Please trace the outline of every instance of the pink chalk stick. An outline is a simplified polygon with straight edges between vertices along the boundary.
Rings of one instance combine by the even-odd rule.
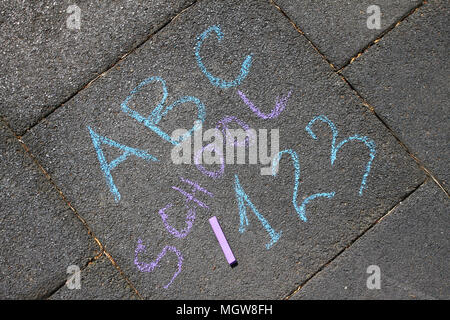
[[[209,222],[218,240],[224,254],[227,260],[230,265],[234,265],[236,262],[236,260],[227,241],[223,232],[220,226],[216,216],[214,216],[209,219]]]

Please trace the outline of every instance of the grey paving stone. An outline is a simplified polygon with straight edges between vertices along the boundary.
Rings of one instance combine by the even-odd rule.
[[[85,269],[80,271],[80,289],[75,288],[71,289],[66,285],[65,285],[49,298],[52,300],[128,300],[136,300],[138,297],[131,287],[127,283],[108,259],[105,255],[89,264]]]
[[[331,62],[335,67],[340,68],[344,65],[361,50],[378,37],[387,29],[397,22],[414,8],[423,1],[417,0],[362,0],[358,1],[340,0],[319,1],[309,0],[275,0],[275,2],[295,23]],[[379,6],[381,14],[381,20],[380,29],[369,29],[367,25],[367,21],[369,17],[373,16],[373,13],[367,13],[368,7],[374,5]]]
[[[450,225],[449,213],[450,205],[448,198],[437,185],[428,181],[403,202],[391,213],[360,238],[340,256],[308,282],[298,293],[294,295],[292,299],[449,299],[450,295],[449,276],[449,264],[450,258],[448,249],[450,242],[448,232]],[[374,275],[373,271],[367,272],[367,268],[372,265],[378,266],[380,271],[380,289],[368,289],[366,282],[369,277]]]
[[[280,298],[285,296],[416,187],[425,180],[424,174],[374,115],[365,108],[344,82],[337,76],[307,42],[270,3],[250,1],[204,1],[193,6],[89,88],[80,92],[63,108],[57,110],[22,138],[85,219],[142,296],[153,299],[206,298],[213,299],[236,298]],[[284,153],[277,177],[260,174],[261,165],[227,165],[222,177],[214,179],[201,173],[194,165],[174,165],[171,159],[172,145],[121,110],[121,104],[135,87],[153,75],[166,80],[168,94],[166,106],[185,96],[194,96],[204,103],[206,110],[204,130],[212,128],[226,116],[236,116],[253,128],[280,129],[280,150],[293,149],[298,155],[301,168],[297,201],[299,206],[308,195],[335,192],[335,198],[316,199],[307,205],[307,222],[302,221],[293,206],[294,166],[288,155]],[[100,135],[132,148],[138,148],[157,158],[158,163],[132,155],[110,172],[121,198],[117,203],[102,172],[88,127]],[[331,131],[324,123],[314,123],[315,141],[305,129],[312,118],[324,114],[335,123],[339,131],[336,143],[356,134],[369,137],[376,143],[376,155],[363,195],[359,197],[359,190],[370,152],[363,143],[348,143],[339,153],[335,165],[330,165]],[[239,86],[222,89],[213,85],[197,65],[195,51],[198,36],[213,25],[219,25],[224,39],[219,43],[213,34],[205,40],[200,52],[205,66],[213,75],[230,81],[236,77],[246,56],[253,55],[248,75]],[[250,200],[275,232],[282,231],[280,239],[269,249],[265,248],[271,237],[251,209],[247,207],[248,225],[245,232],[240,233],[240,215],[235,189],[235,173]],[[177,128],[191,128],[197,115],[196,104],[188,103],[175,107],[160,124],[162,130],[170,133]],[[141,86],[141,91],[128,100],[129,107],[145,116],[149,115],[161,99],[161,83]],[[239,263],[234,269],[228,266],[208,221],[215,214]],[[270,114],[277,98],[291,93],[287,106],[277,118],[265,120],[257,116],[238,96],[238,88],[265,113]],[[209,208],[196,206],[195,219],[185,211],[185,197],[172,186],[191,192],[191,186],[179,178],[196,182],[211,193],[213,198],[197,190],[194,196]],[[168,223],[179,231],[187,227],[185,220],[194,224],[185,238],[178,238],[167,230],[159,211],[169,204],[174,205],[166,211]],[[104,155],[109,163],[124,151],[103,144]],[[181,271],[177,275],[179,259],[177,253],[183,257]],[[152,259],[159,261],[158,267],[151,263]],[[220,166],[216,165],[207,170],[218,170]]]
[[[0,299],[27,299],[44,297],[59,286],[65,280],[67,267],[72,264],[83,265],[96,254],[99,248],[89,235],[84,227],[64,202],[60,199],[58,194],[32,161],[23,151],[17,140],[0,121],[0,272]]]
[[[104,70],[188,5],[195,0],[151,1],[95,1],[85,0],[75,1],[67,0],[23,1],[15,0],[0,2],[0,44],[2,42],[0,68],[0,114],[6,118],[15,132],[21,134],[29,127],[66,100]],[[69,6],[75,4],[80,8],[81,20],[80,29],[68,29],[67,20],[76,12],[67,11]]]
[[[449,173],[450,143],[450,84],[449,77],[450,65],[448,54],[450,39],[448,20],[449,6],[448,1],[431,1],[421,8],[345,69],[343,73],[357,90],[365,97],[375,110],[418,158],[424,162],[426,167],[432,171],[448,190],[450,179]]]

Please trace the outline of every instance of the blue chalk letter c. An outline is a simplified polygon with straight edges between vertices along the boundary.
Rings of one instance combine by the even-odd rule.
[[[247,56],[241,66],[240,73],[236,79],[232,81],[227,81],[217,77],[215,77],[210,73],[207,70],[205,66],[202,61],[200,54],[200,50],[203,43],[206,38],[208,38],[211,32],[215,32],[217,36],[218,42],[222,41],[224,35],[223,34],[219,26],[214,25],[210,27],[201,34],[197,39],[198,40],[195,49],[195,54],[198,66],[201,70],[206,76],[213,85],[222,88],[228,88],[240,85],[241,82],[245,79],[248,74],[252,61],[252,55],[247,55]]]

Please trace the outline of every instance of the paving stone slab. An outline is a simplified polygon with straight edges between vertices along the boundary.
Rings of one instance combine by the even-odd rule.
[[[286,295],[425,180],[425,175],[379,121],[359,100],[273,5],[268,2],[242,1],[204,1],[191,7],[111,71],[27,133],[23,139],[79,212],[83,215],[106,248],[143,297],[154,299],[171,299],[282,298]],[[177,104],[157,126],[169,133],[178,128],[191,128],[198,112],[195,103],[181,103],[186,96],[196,97],[205,105],[206,113],[203,130],[214,128],[226,116],[234,116],[256,129],[280,129],[280,150],[291,149],[291,153],[283,153],[277,177],[260,174],[261,165],[226,165],[221,177],[219,165],[205,165],[205,170],[218,172],[215,178],[206,175],[194,165],[174,165],[171,159],[172,144],[121,110],[121,105],[138,85],[142,84],[125,105],[147,118],[163,97],[162,82],[151,77],[163,78],[167,87],[167,99],[161,107]],[[336,125],[336,149],[347,137],[367,137],[376,143],[376,154],[362,196],[358,193],[371,154],[366,145],[355,140],[340,150],[333,167],[330,162],[332,136],[330,128],[320,121],[311,126],[317,141],[305,129],[309,122],[318,115],[324,115]],[[216,215],[238,263],[233,269],[228,265],[208,221]],[[110,188],[102,171],[91,136],[99,143],[107,162],[121,162],[110,172],[116,189]],[[213,195],[196,190],[194,200],[187,204],[192,211],[187,212],[185,196],[173,187],[189,192],[193,188],[186,179],[197,184]],[[311,200],[306,209],[306,223],[297,212],[304,201],[316,193],[333,193],[335,197]],[[195,51],[199,37],[206,29],[212,32],[204,41],[199,52],[205,71],[198,66]],[[296,170],[290,155],[297,155],[300,168],[295,207],[292,202]],[[249,206],[241,219],[237,198],[251,200],[258,215]],[[245,79],[236,78],[243,62],[252,53],[252,59]],[[286,106],[274,108],[277,97],[289,96]],[[254,103],[255,113],[239,95],[238,90]],[[215,36],[215,31],[223,35],[220,43]],[[122,146],[143,150],[140,154]],[[157,158],[158,162],[152,161],[150,155]],[[282,236],[275,242],[279,231]],[[240,127],[235,122],[230,127]]]
[[[418,158],[424,162],[426,167],[432,171],[448,190],[450,179],[449,173],[450,143],[450,86],[448,50],[450,41],[450,30],[448,24],[449,5],[447,1],[429,1],[429,3],[421,8],[345,69],[343,73],[357,90],[365,97],[375,110]]]
[[[2,43],[0,67],[2,71],[0,77],[0,114],[7,119],[15,132],[21,134],[28,128],[83,87],[89,81],[94,78],[123,55],[144,40],[152,33],[183,9],[194,2],[194,0],[153,1],[73,1],[69,0],[21,1],[3,1],[0,5],[0,42]],[[78,11],[68,8],[77,4],[80,15],[80,29],[71,29],[66,25],[77,27],[72,21]]]
[[[98,253],[99,247],[89,236],[86,229],[64,202],[60,198],[57,192],[46,179],[33,162],[24,152],[18,141],[1,122],[0,127],[0,240],[0,299],[27,299],[44,297],[61,284],[66,277],[67,267],[74,264],[81,266]]]
[[[74,288],[70,289],[67,285],[64,286],[51,296],[49,300],[133,300],[137,300],[138,297],[134,291],[119,273],[106,256],[103,256],[89,264],[85,269],[80,272],[80,285],[79,289]]]
[[[450,242],[448,232],[450,225],[449,211],[450,203],[448,198],[437,185],[428,181],[403,202],[392,212],[358,240],[340,256],[308,282],[299,292],[291,298],[296,299],[449,299],[450,295],[449,276],[449,264],[450,258],[448,249]],[[378,266],[380,273],[379,288],[368,289],[367,284],[368,278],[375,276],[374,270],[367,270],[371,265]],[[369,281],[370,287],[377,284],[372,277]]]
[[[275,2],[294,22],[319,49],[331,62],[335,67],[340,68],[346,64],[350,59],[382,34],[385,30],[389,28],[423,1],[417,0],[364,0],[360,1],[338,0],[321,1],[307,0],[275,0]],[[381,15],[380,29],[369,29],[367,22],[369,18],[372,22],[373,12],[367,13],[368,8],[374,5],[379,6]]]

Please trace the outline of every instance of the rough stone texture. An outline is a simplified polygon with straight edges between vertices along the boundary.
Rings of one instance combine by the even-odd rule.
[[[24,151],[17,140],[4,125],[0,122],[0,260],[0,299],[28,299],[44,297],[59,286],[65,280],[67,267],[74,264],[82,266],[98,253],[99,248],[88,234],[87,230],[68,207],[42,173]]]
[[[80,274],[80,279],[81,289],[70,289],[65,285],[49,298],[52,300],[101,300],[105,299],[112,300],[135,300],[139,298],[134,291],[127,283],[108,259],[103,255],[102,257],[89,264]]]
[[[361,0],[357,1],[341,0],[329,0],[325,1],[307,0],[274,0],[280,7],[331,62],[335,67],[339,68],[346,64],[349,60],[370,43],[377,38],[387,29],[400,20],[414,8],[423,1],[417,0]],[[367,8],[372,5],[379,5],[381,14],[381,24],[380,29],[369,29],[367,26],[367,20],[372,14],[367,14]]]
[[[292,299],[450,299],[448,264],[450,257],[448,249],[450,240],[448,232],[450,225],[449,211],[450,203],[448,198],[437,185],[428,181],[403,202],[385,218],[359,239],[348,249],[302,288],[298,293],[294,295]],[[367,280],[373,273],[367,274],[367,268],[371,265],[377,265],[380,269],[380,289],[368,289],[366,284]]]
[[[127,52],[140,43],[184,8],[193,3],[194,0],[110,1],[65,0],[25,1],[14,0],[0,2],[0,40],[1,46],[0,77],[0,114],[5,118],[16,133],[21,134],[28,128],[69,98],[95,77],[106,69]],[[67,28],[66,22],[71,14],[66,12],[69,6],[76,3],[81,11],[81,26],[80,30]]]
[[[443,184],[449,190],[450,129],[449,103],[450,99],[450,63],[448,57],[450,38],[448,21],[449,7],[448,1],[429,1],[427,5],[423,6],[354,62],[345,69],[343,73],[354,87],[366,98],[376,111],[408,147]]]
[[[351,91],[273,5],[267,2],[243,1],[203,1],[191,7],[117,66],[27,133],[23,139],[93,229],[112,256],[144,297],[155,299],[281,298],[285,296],[425,180],[424,174],[374,115],[364,107]],[[320,192],[337,192],[333,199],[318,198],[306,207],[307,223],[300,220],[292,204],[294,179],[292,162],[287,154],[283,155],[277,177],[260,175],[261,165],[227,165],[223,177],[215,180],[202,174],[194,165],[173,165],[170,157],[172,145],[120,110],[120,104],[139,83],[153,75],[165,79],[168,92],[167,105],[186,95],[195,96],[206,105],[206,120],[203,125],[204,130],[215,127],[218,121],[229,115],[238,117],[254,128],[280,128],[280,150],[293,149],[298,153],[301,169],[298,205],[308,196]],[[197,66],[194,53],[197,36],[212,25],[220,25],[225,37],[219,43],[213,33],[204,43],[201,52],[205,66],[213,74],[227,80],[235,78],[246,55],[253,53],[253,61],[249,74],[238,88],[264,112],[271,113],[277,97],[292,92],[286,108],[277,119],[264,120],[257,117],[240,99],[235,88],[221,89],[213,86]],[[99,134],[125,145],[143,150],[158,158],[160,162],[149,162],[132,155],[111,172],[121,197],[117,204],[101,170],[87,126]],[[316,123],[313,128],[319,140],[315,140],[304,130],[309,121],[322,113],[333,121],[339,130],[337,143],[357,133],[375,140],[377,153],[363,195],[359,196],[358,191],[369,155],[363,143],[352,142],[340,150],[335,165],[330,165],[331,131],[324,123]],[[186,238],[176,238],[167,231],[158,211],[170,202],[174,206],[166,211],[170,224],[179,230],[186,227],[185,198],[171,186],[177,186],[189,192],[190,186],[180,181],[180,177],[195,181],[215,195],[213,199],[197,191],[195,196],[210,208],[197,207],[194,225]],[[283,231],[280,240],[267,251],[265,245],[271,238],[251,209],[247,208],[249,224],[244,234],[239,232],[240,219],[234,187],[235,175],[255,206],[275,231]],[[177,105],[161,122],[160,127],[169,134],[176,128],[191,128],[197,112],[194,103]],[[129,101],[129,106],[143,115],[148,116],[161,98],[161,84],[148,84]],[[181,271],[170,286],[166,289],[177,269],[177,255],[171,251],[166,252],[152,272],[140,272],[134,262],[139,239],[148,251],[138,254],[138,261],[150,263],[168,246],[175,246],[184,257]],[[228,266],[208,221],[213,214],[217,216],[239,264],[234,269]],[[120,150],[102,145],[109,162],[121,154]],[[207,169],[218,169],[217,165]]]

